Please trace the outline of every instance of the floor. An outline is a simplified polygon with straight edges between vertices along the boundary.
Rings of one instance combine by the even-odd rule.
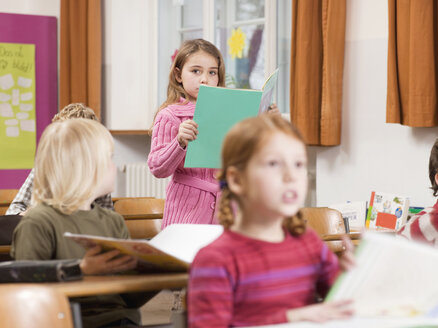
[[[148,302],[141,308],[142,321],[142,325],[148,328],[176,328],[183,327],[180,322],[181,320],[176,311],[172,311],[174,304],[175,297],[173,292],[169,290],[163,290]]]

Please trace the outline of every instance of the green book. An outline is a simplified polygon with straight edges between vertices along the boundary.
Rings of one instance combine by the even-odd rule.
[[[199,91],[193,120],[198,124],[198,135],[196,140],[189,142],[184,166],[188,168],[220,168],[220,157],[222,142],[226,134],[233,125],[246,118],[256,116],[261,113],[266,111],[271,103],[277,81],[278,69],[266,80],[262,90],[241,89],[236,89],[201,85]]]

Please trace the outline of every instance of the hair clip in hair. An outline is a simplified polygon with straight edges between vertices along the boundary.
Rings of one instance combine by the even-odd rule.
[[[176,49],[173,54],[172,56],[171,54],[171,59],[172,63],[173,63],[178,53],[178,49]]]
[[[221,190],[227,187],[228,187],[227,181],[225,180],[220,180],[219,182],[220,188]]]

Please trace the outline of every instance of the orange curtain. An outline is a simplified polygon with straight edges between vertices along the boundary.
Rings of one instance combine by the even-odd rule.
[[[60,106],[61,108],[70,103],[75,102],[81,102],[92,108],[100,118],[101,106],[101,67],[102,61],[101,57],[102,51],[101,12],[101,0],[61,0],[61,22],[60,87]]]
[[[437,90],[437,73],[438,37],[437,33],[438,23],[438,6],[435,0],[388,0],[389,26],[388,47],[387,113],[386,123],[395,123],[415,127],[429,127],[438,125]]]
[[[339,145],[341,137],[341,121],[342,87],[345,35],[346,0],[293,0],[292,7],[292,32],[291,49],[290,104],[291,120],[300,130],[307,144],[328,146]]]

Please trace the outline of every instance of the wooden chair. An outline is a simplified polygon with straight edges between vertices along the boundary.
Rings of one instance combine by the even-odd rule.
[[[18,189],[0,189],[0,215],[4,215],[6,212],[11,203],[15,197],[18,191]]]
[[[146,238],[151,238],[157,234],[161,229],[161,225],[164,209],[164,199],[138,197],[140,198],[121,198],[114,202],[115,211],[122,215],[133,239]]]
[[[346,230],[341,213],[337,210],[326,207],[310,207],[306,208],[302,208],[301,212],[303,216],[307,221],[307,224],[320,235],[321,239],[325,241],[333,252],[339,255],[343,251],[343,247],[341,239],[342,235],[346,234]],[[348,234],[351,239],[359,239],[359,234],[355,233]]]
[[[1,327],[27,328],[29,327],[40,328],[74,328],[72,313],[69,302],[66,296],[50,287],[27,284],[16,284],[12,285],[6,285],[0,286],[0,309]]]

